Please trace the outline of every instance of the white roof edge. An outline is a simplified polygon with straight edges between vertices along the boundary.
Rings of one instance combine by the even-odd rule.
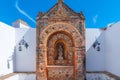
[[[0,26],[2,24],[7,26],[4,27],[9,27],[14,29],[14,27],[5,23],[1,21],[0,22]]]

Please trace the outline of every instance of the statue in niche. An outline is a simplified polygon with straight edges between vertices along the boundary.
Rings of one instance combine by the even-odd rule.
[[[64,45],[60,43],[58,45],[57,43],[56,51],[57,49],[57,54],[56,59],[59,60],[64,60]]]
[[[58,60],[63,60],[63,47],[60,45],[59,44],[58,51]]]

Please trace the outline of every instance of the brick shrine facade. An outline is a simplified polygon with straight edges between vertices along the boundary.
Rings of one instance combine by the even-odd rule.
[[[37,80],[85,80],[85,18],[81,11],[80,13],[78,13],[75,12],[66,5],[63,1],[64,0],[59,0],[49,11],[45,13],[39,12],[37,19],[37,38],[36,36],[37,41],[36,46],[37,44],[36,55],[36,70]]]

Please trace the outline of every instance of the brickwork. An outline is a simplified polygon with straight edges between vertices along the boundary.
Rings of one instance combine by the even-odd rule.
[[[36,69],[37,80],[84,80],[85,78],[85,28],[84,17],[82,13],[76,13],[72,10],[65,4],[61,0],[52,8],[46,13],[39,13],[37,19],[37,41],[36,60],[36,65],[37,71]],[[54,75],[49,75],[52,74]]]

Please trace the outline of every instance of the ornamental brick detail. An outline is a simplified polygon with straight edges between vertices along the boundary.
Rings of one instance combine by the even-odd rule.
[[[84,24],[85,19],[82,13],[80,12],[79,14],[70,9],[66,4],[64,4],[62,0],[61,0],[52,8],[46,13],[44,13],[40,12],[37,18],[37,32],[36,41],[37,39],[36,46],[36,70],[37,80],[85,80],[85,22]]]

